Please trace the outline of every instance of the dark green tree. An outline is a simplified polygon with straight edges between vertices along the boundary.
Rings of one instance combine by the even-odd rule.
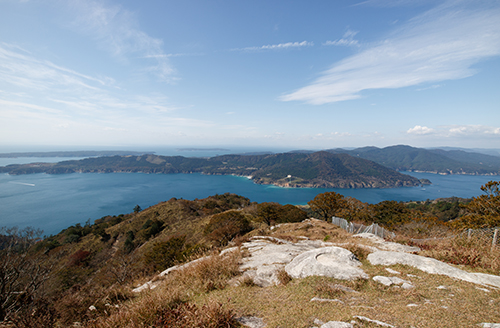
[[[317,213],[318,215],[326,221],[330,219],[334,216],[338,216],[340,212],[346,205],[343,195],[335,192],[324,192],[326,193],[319,194],[312,200],[308,202],[308,204],[313,212]]]
[[[246,217],[240,212],[236,210],[230,210],[213,216],[208,224],[205,228],[204,232],[216,245],[221,246],[227,245],[233,238],[239,235],[242,235],[252,230],[250,223]]]

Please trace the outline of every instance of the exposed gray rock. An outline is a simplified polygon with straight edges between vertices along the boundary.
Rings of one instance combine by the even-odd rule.
[[[387,271],[392,274],[399,274],[401,273],[397,271],[390,268],[386,268],[386,272]]]
[[[368,322],[376,324],[380,326],[387,327],[391,327],[395,328],[395,326],[385,323],[381,321],[370,319],[366,317],[362,316],[354,316],[354,318],[357,318],[359,320]]]
[[[406,289],[411,289],[415,287],[410,283],[405,282],[405,284],[404,282],[401,286],[401,288]]]
[[[337,321],[330,321],[320,326],[320,328],[353,328],[353,325],[350,323],[343,322]]]
[[[364,238],[369,240],[375,244],[378,249],[388,251],[407,252],[411,253],[412,252],[416,252],[420,251],[420,248],[412,246],[403,245],[398,243],[386,241],[386,240],[371,233],[361,233],[353,236],[354,237]]]
[[[262,287],[278,284],[276,272],[292,261],[298,255],[304,252],[331,245],[331,243],[325,243],[321,241],[302,240],[296,243],[293,243],[273,237],[261,236],[252,237],[252,242],[243,243],[242,247],[250,253],[250,256],[243,259],[240,269],[245,271],[244,275],[252,278],[255,284]]]
[[[500,323],[482,323],[480,324],[477,325],[484,328],[500,328]]]
[[[400,264],[412,266],[428,273],[445,275],[454,278],[482,285],[488,285],[498,287],[500,288],[500,276],[478,273],[470,273],[434,259],[422,256],[400,252],[383,251],[380,251],[369,254],[367,258],[370,263],[374,265],[387,265],[385,266]]]
[[[337,279],[350,280],[361,278],[367,279],[368,275],[360,268],[361,262],[349,251],[339,247],[331,246],[305,252],[294,258],[290,263],[285,266],[285,271],[293,278],[304,278],[310,276],[323,276],[332,277]]]
[[[384,285],[389,286],[393,285],[393,284],[397,285],[401,285],[405,283],[412,285],[411,284],[410,282],[397,277],[396,277],[376,276],[372,278],[373,280],[378,282]]]
[[[266,327],[266,325],[262,319],[257,317],[251,316],[247,317],[240,317],[235,319],[241,324],[241,325],[252,328],[262,328]]]

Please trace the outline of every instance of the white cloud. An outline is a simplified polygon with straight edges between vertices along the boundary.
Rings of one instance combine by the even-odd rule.
[[[0,82],[2,82],[15,85],[24,89],[46,90],[55,86],[62,87],[62,86],[97,91],[98,87],[115,82],[110,78],[99,78],[91,77],[57,65],[47,60],[40,60],[31,55],[27,55],[14,50],[20,49],[14,45],[2,43],[0,46]]]
[[[169,56],[164,53],[162,40],[152,37],[140,29],[133,13],[124,9],[120,5],[106,6],[101,2],[86,0],[75,0],[70,2],[70,6],[72,11],[77,14],[77,19],[72,23],[78,29],[98,40],[101,46],[108,51],[114,56],[123,60],[129,60],[133,57],[139,56],[143,58],[152,58],[156,63],[150,66],[147,70],[152,71],[162,80],[170,81],[174,70],[168,60]]]
[[[445,133],[449,136],[466,136],[489,135],[500,135],[500,128],[496,127],[480,125],[455,125],[451,126],[443,126],[442,128],[444,133]]]
[[[335,64],[319,78],[311,84],[281,97],[282,101],[300,100],[316,105],[360,98],[362,91],[372,89],[408,87],[425,83],[435,83],[441,81],[465,78],[475,74],[472,65],[486,58],[500,55],[500,9],[498,4],[482,8],[476,3],[454,2],[448,2],[414,18],[379,43]],[[467,5],[479,7],[469,9]]]
[[[496,127],[481,125],[457,125],[439,126],[433,129],[425,126],[416,125],[415,127],[411,128],[406,131],[407,134],[416,135],[429,135],[431,134],[436,137],[445,138],[451,138],[474,137],[485,137],[500,136],[500,127]]]
[[[177,117],[171,113],[178,109],[170,105],[167,97],[156,93],[139,94],[116,88],[111,78],[89,76],[70,69],[39,58],[15,46],[0,43],[0,89],[0,118],[5,127],[2,132],[8,135],[20,130],[27,132],[35,125],[39,129],[64,126],[73,127],[78,126],[81,131],[101,128],[106,131],[112,131],[105,127],[119,128],[123,126],[138,130],[140,125],[142,131],[151,131],[151,126],[172,127],[212,127],[214,122]],[[25,132],[25,137],[32,135]]]
[[[313,42],[303,41],[301,42],[292,42],[284,43],[269,45],[258,46],[241,48],[230,49],[233,51],[251,51],[270,50],[276,50],[292,48],[296,48],[312,46],[315,44]]]
[[[407,130],[407,133],[410,134],[423,135],[430,134],[434,133],[434,130],[425,126],[416,125],[416,126]]]
[[[327,41],[322,44],[322,45],[327,46],[358,46],[358,40],[355,40],[354,37],[358,32],[350,30],[348,30],[343,36],[342,38],[334,41]]]
[[[330,134],[334,135],[332,136],[341,137],[352,136],[352,134],[347,132],[334,132]]]

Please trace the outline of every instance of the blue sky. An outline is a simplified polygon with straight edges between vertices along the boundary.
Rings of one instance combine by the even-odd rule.
[[[500,1],[425,0],[247,1],[184,1],[0,0],[0,145],[19,146],[27,145],[124,147],[157,146],[195,146],[202,147],[226,145],[320,149],[341,147],[384,146],[406,144],[418,147],[453,146],[457,147],[500,148]]]

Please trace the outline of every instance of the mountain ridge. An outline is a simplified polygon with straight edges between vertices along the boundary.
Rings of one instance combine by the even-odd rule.
[[[443,174],[460,174],[483,175],[496,175],[500,174],[500,157],[478,153],[468,152],[461,150],[452,150],[430,149],[418,148],[405,145],[396,145],[383,148],[373,147],[373,146],[358,148],[352,150],[348,150],[340,148],[325,150],[332,153],[345,153],[353,156],[371,160],[377,163],[398,171],[409,171],[434,173]]]
[[[303,154],[289,153],[258,155],[225,155],[207,158],[191,158],[179,156],[163,156],[150,154],[139,156],[114,156],[91,158],[50,163],[17,164],[0,167],[0,172],[18,175],[34,173],[62,174],[69,173],[103,173],[126,172],[159,173],[169,174],[178,173],[200,173],[210,175],[234,175],[251,177],[257,184],[271,184],[283,187],[345,188],[382,188],[412,186],[417,186],[423,183],[416,178],[402,174],[369,160],[354,157],[347,154],[334,154],[327,152],[316,152],[311,154]]]

